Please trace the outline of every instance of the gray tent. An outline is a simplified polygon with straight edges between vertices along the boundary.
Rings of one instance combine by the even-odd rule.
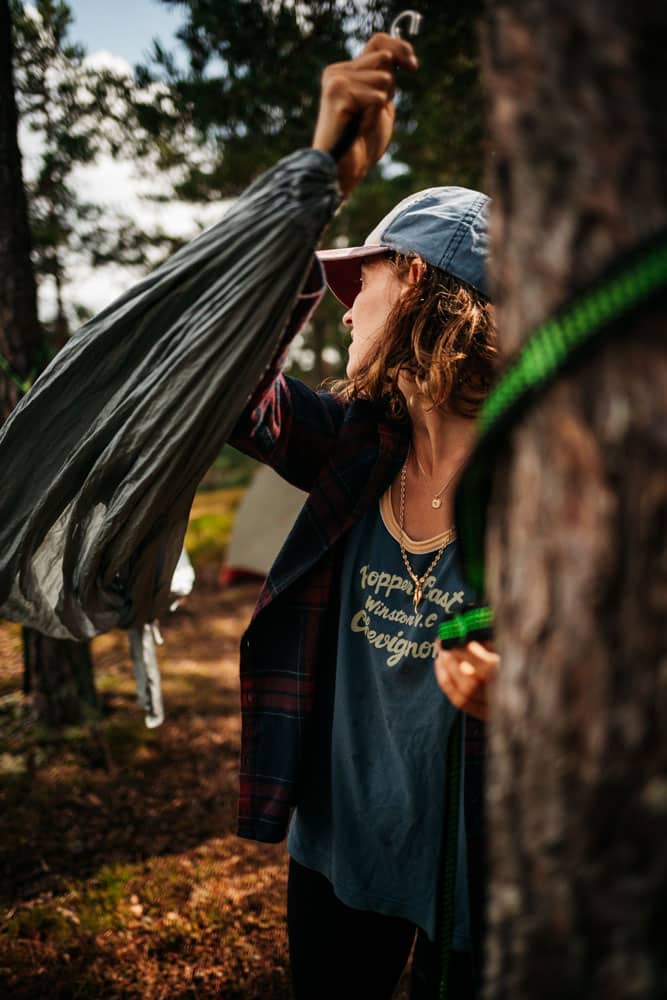
[[[265,577],[282,546],[306,499],[304,492],[288,483],[268,466],[260,466],[256,471],[250,484],[244,495],[236,515],[229,544],[219,579],[222,585],[227,585],[244,576]]]

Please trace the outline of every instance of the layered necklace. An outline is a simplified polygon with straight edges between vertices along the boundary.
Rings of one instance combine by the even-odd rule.
[[[425,573],[420,577],[415,574],[410,564],[405,546],[405,533],[404,529],[405,517],[405,507],[407,468],[410,452],[409,450],[401,471],[400,486],[400,516],[399,520],[400,534],[400,549],[402,558],[413,585],[413,605],[416,613],[422,598],[424,585],[430,574],[439,561],[446,547],[454,536],[454,531],[447,532],[443,542]],[[440,498],[452,481],[463,464],[461,463],[450,476],[444,485],[433,497],[431,504],[434,509],[439,509],[442,502]],[[420,469],[419,463],[415,453],[415,459]]]

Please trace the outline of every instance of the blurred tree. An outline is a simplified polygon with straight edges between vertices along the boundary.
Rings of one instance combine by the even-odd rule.
[[[667,995],[667,679],[667,348],[664,293],[661,300],[623,318],[623,330],[544,393],[512,434],[497,466],[487,541],[490,593],[498,618],[497,641],[502,660],[492,706],[489,806],[491,868],[487,1000],[659,1000]],[[502,352],[512,354],[547,317],[618,257],[667,223],[667,118],[664,111],[667,6],[643,0],[631,5],[600,0],[497,0],[489,5],[484,47],[492,142],[492,260]]]
[[[173,246],[164,233],[145,234],[128,218],[80,198],[75,181],[77,170],[96,162],[102,154],[117,156],[121,152],[132,121],[133,79],[119,71],[87,63],[84,48],[68,41],[72,18],[68,4],[59,0],[39,0],[30,6],[19,0],[10,0],[15,44],[15,83],[20,125],[27,135],[31,132],[36,149],[30,159],[35,161],[26,184],[32,241],[32,257],[37,281],[53,280],[56,318],[44,326],[57,349],[68,337],[73,306],[66,307],[65,292],[71,264],[83,260],[95,266],[107,263],[146,266],[148,246]]]
[[[158,149],[161,168],[175,171],[174,193],[188,199],[215,200],[237,195],[251,180],[280,157],[310,143],[316,116],[320,76],[326,64],[353,56],[374,30],[387,30],[403,4],[381,0],[351,3],[340,0],[311,0],[297,4],[283,0],[228,0],[223,5],[205,0],[161,0],[183,10],[184,23],[177,35],[187,55],[186,69],[162,47],[155,43],[151,65],[137,69],[137,79],[148,97],[137,107],[143,130],[138,141],[143,152]],[[420,60],[419,74],[400,76],[396,135],[386,158],[346,204],[327,230],[326,241],[342,239],[358,243],[397,200],[422,187],[452,183],[479,186],[483,167],[481,128],[482,106],[476,24],[482,0],[455,0],[445,8],[434,0],[417,5],[424,16],[423,29],[415,44]],[[303,373],[315,383],[332,370],[324,362],[326,347],[338,348],[343,358],[339,307],[329,301],[312,326],[307,344],[314,352],[314,371]]]
[[[218,200],[235,196],[256,176],[282,156],[309,143],[316,116],[319,78],[326,63],[347,58],[348,25],[357,5],[339,0],[321,0],[296,4],[282,0],[228,0],[223,5],[205,0],[162,0],[166,5],[183,7],[184,23],[176,35],[186,50],[187,68],[183,71],[172,55],[155,42],[150,66],[137,68],[137,83],[145,88],[148,100],[138,108],[149,149],[157,143],[163,168],[180,167],[182,172],[174,186],[176,194],[189,200]],[[193,159],[192,146],[194,140],[199,147]]]
[[[0,202],[5,208],[0,214],[0,349],[2,372],[0,376],[0,418],[4,421],[23,394],[25,384],[30,381],[42,360],[42,336],[37,316],[35,283],[30,260],[31,245],[25,192],[22,180],[22,164],[17,138],[17,118],[12,71],[11,23],[7,0],[0,1],[0,116]]]
[[[37,316],[35,284],[30,255],[31,244],[17,135],[17,112],[13,82],[11,17],[8,0],[0,0],[0,202],[5,208],[0,217],[0,420],[6,419],[29,383],[42,365],[45,357],[44,337]],[[91,658],[88,645],[48,638],[24,628],[24,690],[33,694],[36,714],[41,721],[54,725],[78,722],[97,709]]]

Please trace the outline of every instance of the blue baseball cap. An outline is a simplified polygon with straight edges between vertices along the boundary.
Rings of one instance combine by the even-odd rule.
[[[428,263],[471,285],[488,298],[486,267],[488,252],[488,214],[490,199],[483,193],[462,187],[451,186],[430,188],[415,193],[402,200],[375,227],[361,246],[317,251],[316,255],[322,265],[327,285],[342,304],[349,308],[360,290],[361,266],[370,258],[393,251],[417,255]]]

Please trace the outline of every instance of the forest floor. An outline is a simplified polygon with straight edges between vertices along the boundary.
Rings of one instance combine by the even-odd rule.
[[[90,1000],[102,998],[261,1000],[290,998],[284,914],[287,858],[285,845],[260,845],[235,837],[239,740],[238,645],[258,592],[257,583],[219,589],[214,571],[199,571],[193,593],[161,626],[166,644],[159,648],[166,721],[157,729],[147,729],[136,698],[126,633],[116,632],[98,637],[92,644],[96,681],[103,707],[101,721],[55,733],[31,725],[21,693],[21,640],[19,627],[0,622],[0,996],[21,1000]],[[407,995],[402,981],[396,1000]]]

